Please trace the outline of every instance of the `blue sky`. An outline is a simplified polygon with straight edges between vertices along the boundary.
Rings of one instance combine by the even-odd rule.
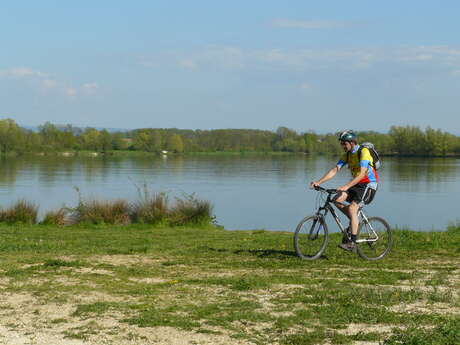
[[[0,5],[0,116],[12,118],[21,125],[38,125],[50,120],[54,123],[113,128],[168,127],[195,129],[230,128],[253,128],[274,130],[280,125],[300,131],[334,132],[342,128],[367,129],[385,132],[393,125],[429,126],[460,134],[460,38],[459,3],[452,1],[345,1],[195,1],[87,1],[69,2],[42,0],[8,2]]]

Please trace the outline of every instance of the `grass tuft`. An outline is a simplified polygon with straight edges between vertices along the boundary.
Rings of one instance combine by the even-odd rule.
[[[68,221],[67,218],[69,211],[67,208],[62,208],[56,211],[50,211],[46,213],[44,218],[40,223],[44,225],[53,225],[62,226],[66,225]]]
[[[383,345],[403,345],[407,344],[414,345],[456,345],[460,344],[460,318],[454,318],[432,329],[428,329],[418,326],[413,326],[407,329],[399,329],[391,336],[383,342]]]
[[[171,216],[170,221],[171,225],[179,225],[179,226],[188,224],[201,225],[212,223],[214,220],[212,214],[212,210],[213,208],[210,202],[205,200],[200,200],[195,197],[193,193],[192,195],[186,195],[186,199],[176,199],[176,203],[171,211]]]
[[[18,200],[14,205],[9,208],[5,209],[0,209],[0,222],[4,222],[10,224],[18,223],[29,224],[35,224],[37,220],[38,208],[36,205],[31,202],[24,200]]]
[[[460,221],[459,221],[452,223],[448,225],[447,230],[449,232],[456,233],[460,233]]]
[[[131,212],[131,218],[133,223],[160,224],[166,222],[169,215],[168,203],[168,199],[165,193],[155,194],[151,196],[147,191],[141,200],[133,204]]]
[[[128,202],[124,200],[104,201],[97,200],[85,201],[80,199],[79,203],[72,214],[72,222],[76,224],[107,224],[126,225],[130,223],[130,208]]]

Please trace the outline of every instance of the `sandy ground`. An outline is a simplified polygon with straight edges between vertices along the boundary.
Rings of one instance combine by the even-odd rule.
[[[3,296],[0,305],[0,344],[13,345],[98,345],[106,344],[117,345],[136,345],[159,344],[184,345],[215,345],[233,344],[237,345],[252,344],[248,342],[234,339],[226,335],[202,334],[194,332],[189,332],[167,327],[150,327],[142,328],[117,321],[121,318],[109,314],[95,320],[82,320],[71,315],[75,310],[75,304],[58,304],[50,303],[45,305],[41,304],[32,296],[24,294],[9,294]],[[99,301],[103,301],[103,296],[99,296]],[[74,339],[79,336],[83,339]]]
[[[82,317],[73,315],[79,304],[99,302],[114,302],[121,301],[122,297],[117,297],[97,292],[83,296],[73,296],[67,299],[65,303],[49,302],[44,303],[43,299],[28,293],[16,293],[6,292],[5,288],[10,284],[9,278],[1,278],[0,283],[0,291],[3,290],[0,301],[0,345],[27,345],[31,344],[42,345],[100,345],[104,344],[119,345],[141,345],[154,344],[177,345],[237,345],[254,344],[246,340],[232,338],[226,330],[215,329],[221,334],[200,333],[193,331],[186,331],[169,327],[149,327],[141,328],[122,321],[126,316],[109,312],[104,313],[100,316],[86,319]],[[434,312],[460,315],[460,308],[441,303],[425,303],[419,302],[409,305],[401,305],[393,306],[392,310],[398,312],[415,313],[419,312],[426,313]],[[246,294],[248,298],[258,301],[268,313],[273,309],[269,299],[278,290],[303,288],[303,285],[274,285],[271,291],[252,291]],[[349,335],[359,332],[377,332],[387,334],[391,332],[391,325],[381,326],[374,326],[359,324],[351,324],[341,333]],[[134,265],[141,263],[144,258],[132,256],[94,257],[94,261],[105,262],[112,264]],[[460,269],[450,275],[449,280],[450,286],[458,286],[460,279]],[[162,283],[161,279],[153,277],[137,280],[144,283]],[[78,279],[69,278],[69,281],[59,281],[61,285],[72,284],[79,284]],[[378,345],[378,342],[356,342],[355,345]],[[96,273],[109,275],[113,272],[99,269]],[[259,327],[258,332],[271,325],[257,325],[253,327]],[[388,285],[384,288],[397,288]],[[83,271],[87,269],[74,269]]]

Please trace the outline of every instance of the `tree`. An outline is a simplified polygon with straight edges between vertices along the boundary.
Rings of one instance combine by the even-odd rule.
[[[102,149],[102,143],[101,139],[102,137],[101,133],[97,130],[93,128],[87,128],[81,136],[84,148],[90,150],[101,151]]]
[[[24,134],[17,124],[16,124],[14,120],[10,119],[4,119],[0,121],[0,148],[2,153],[10,152],[11,151],[20,149],[22,148],[17,146],[20,142],[24,142],[23,140]]]
[[[167,144],[167,148],[168,150],[176,153],[180,153],[184,151],[184,148],[182,138],[177,134],[172,134],[172,135],[168,137]]]
[[[59,130],[56,126],[49,122],[47,122],[43,125],[39,126],[39,133],[42,138],[42,142],[45,147],[45,149],[52,150],[56,149],[57,148],[61,145],[60,142],[60,136],[61,132]]]

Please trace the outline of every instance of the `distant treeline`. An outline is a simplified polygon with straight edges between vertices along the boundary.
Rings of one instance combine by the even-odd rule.
[[[99,152],[122,150],[153,152],[167,151],[176,153],[197,152],[295,152],[313,154],[338,154],[340,150],[335,133],[318,134],[311,131],[300,133],[285,127],[279,127],[275,132],[262,130],[242,129],[192,130],[147,128],[121,132],[112,132],[90,128],[80,128],[69,125],[59,126],[47,122],[36,131],[21,128],[11,119],[2,119],[0,123],[0,149],[2,153],[52,152],[89,150]],[[394,126],[386,133],[368,131],[358,132],[359,140],[373,142],[380,153],[384,155],[407,156],[443,156],[460,155],[460,137],[443,131],[430,128],[422,129],[412,126],[400,127]]]

